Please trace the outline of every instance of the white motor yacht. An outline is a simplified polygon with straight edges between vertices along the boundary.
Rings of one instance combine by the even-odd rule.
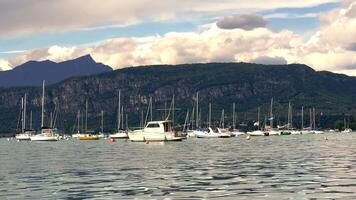
[[[172,122],[170,121],[150,121],[152,122],[148,122],[145,128],[141,130],[137,130],[129,133],[128,135],[130,140],[134,142],[160,142],[177,141],[181,141],[185,138],[180,136],[172,129]]]

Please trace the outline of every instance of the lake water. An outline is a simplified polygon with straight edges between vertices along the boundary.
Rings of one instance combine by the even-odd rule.
[[[336,134],[257,137],[247,141],[244,137],[221,139],[189,139],[183,142],[162,144],[149,144],[120,141],[111,144],[108,140],[92,141],[78,141],[72,140],[49,143],[23,142],[9,141],[5,139],[0,139],[0,199],[81,199],[85,198],[102,199],[250,199],[308,199],[312,198],[347,199],[356,199],[356,133],[344,134]]]

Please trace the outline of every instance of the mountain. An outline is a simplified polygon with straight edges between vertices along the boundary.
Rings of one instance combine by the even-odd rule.
[[[212,102],[213,112],[213,120],[217,123],[221,115],[221,110],[225,109],[227,116],[225,120],[227,124],[231,123],[232,102],[237,104],[238,119],[239,123],[248,120],[250,125],[257,117],[257,108],[261,107],[261,118],[263,119],[269,112],[270,98],[274,98],[274,109],[275,123],[282,124],[286,122],[289,101],[291,101],[294,111],[293,121],[295,126],[299,126],[301,117],[300,110],[304,105],[304,124],[309,124],[309,108],[316,107],[316,120],[319,127],[332,127],[335,121],[346,117],[350,119],[356,112],[356,78],[329,72],[318,72],[305,65],[263,65],[243,63],[210,63],[206,64],[188,64],[172,66],[166,65],[135,67],[127,68],[101,74],[81,77],[74,77],[46,87],[46,124],[52,111],[59,110],[56,125],[60,128],[70,132],[75,124],[77,110],[85,111],[85,100],[89,101],[89,128],[94,129],[100,127],[100,111],[104,110],[105,130],[113,130],[115,126],[118,97],[118,90],[122,92],[122,103],[128,116],[130,128],[139,126],[142,110],[145,117],[150,95],[153,99],[154,120],[162,119],[164,114],[161,108],[169,107],[173,94],[175,98],[175,122],[183,123],[187,110],[193,107],[195,100],[196,92],[199,92],[199,101],[202,122],[207,120],[208,103]],[[34,126],[39,127],[40,119],[41,87],[0,88],[0,132],[12,132],[17,126],[20,107],[20,99],[26,92],[28,97],[28,111],[33,110]]]
[[[86,55],[76,59],[58,63],[47,60],[38,62],[39,61],[30,61],[16,67],[12,70],[6,71],[0,71],[0,87],[21,86],[39,86],[42,84],[42,80],[46,80],[48,84],[52,84],[74,76],[79,76],[96,74],[111,71],[113,70],[110,67],[94,61],[90,55]]]

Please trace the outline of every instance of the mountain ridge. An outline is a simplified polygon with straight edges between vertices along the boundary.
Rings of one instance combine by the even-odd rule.
[[[63,80],[73,76],[89,75],[94,74],[112,71],[112,68],[104,64],[95,62],[93,58],[89,55],[85,55],[74,59],[61,62],[56,62],[48,60],[40,61],[29,61],[22,64],[16,67],[11,70],[5,71],[0,71],[0,87],[23,86],[40,86],[43,79],[47,79],[48,84],[52,84]]]
[[[282,123],[286,120],[288,104],[290,100],[294,109],[294,125],[298,127],[300,119],[300,109],[304,105],[305,113],[305,124],[308,123],[308,109],[316,108],[317,114],[317,123],[319,127],[332,127],[335,120],[352,117],[356,112],[356,77],[352,77],[333,73],[318,72],[303,64],[281,65],[264,65],[245,63],[207,63],[203,64],[161,65],[154,66],[131,67],[94,75],[72,77],[46,87],[46,115],[49,120],[50,111],[54,112],[56,105],[60,110],[58,127],[69,132],[74,124],[77,110],[85,111],[85,100],[89,101],[89,126],[93,129],[99,127],[101,109],[105,114],[105,130],[114,130],[115,126],[118,95],[120,89],[122,94],[121,102],[126,107],[124,112],[129,114],[129,127],[137,127],[141,117],[141,111],[146,112],[149,98],[153,97],[154,119],[162,119],[163,112],[158,110],[170,105],[171,99],[175,96],[176,106],[179,110],[175,112],[176,121],[182,123],[187,109],[191,111],[195,101],[195,93],[199,91],[202,121],[206,120],[208,104],[212,103],[215,123],[219,118],[221,110],[225,109],[227,125],[231,117],[232,102],[236,103],[240,121],[252,121],[257,119],[257,108],[261,107],[261,116],[268,115],[270,99],[274,98],[274,111],[276,118],[276,122]],[[0,131],[7,132],[15,129],[18,115],[20,99],[26,92],[28,96],[28,110],[32,110],[35,117],[33,125],[39,127],[39,122],[41,95],[41,87],[16,87],[11,88],[0,88],[0,119]]]

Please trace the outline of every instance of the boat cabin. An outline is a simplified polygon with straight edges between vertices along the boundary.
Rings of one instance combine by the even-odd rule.
[[[144,132],[149,132],[160,133],[171,132],[173,131],[172,126],[172,122],[170,121],[151,121],[153,122],[148,122],[148,123],[144,129]]]

